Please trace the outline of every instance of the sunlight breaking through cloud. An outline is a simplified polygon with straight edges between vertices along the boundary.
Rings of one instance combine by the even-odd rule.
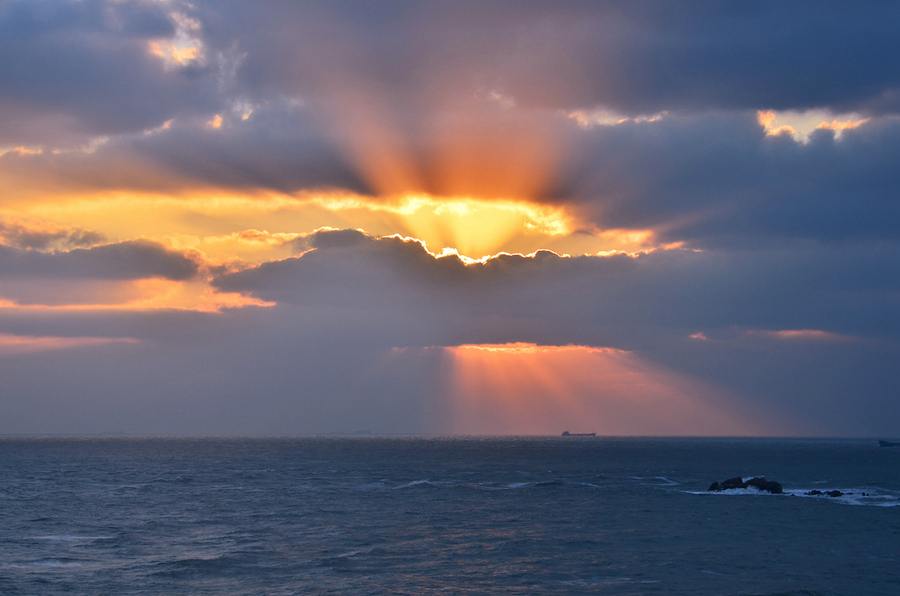
[[[596,432],[602,435],[741,435],[777,432],[781,428],[767,419],[766,424],[736,407],[736,401],[726,391],[648,361],[632,352],[617,349],[580,346],[542,346],[525,343],[494,345],[465,345],[441,348],[445,359],[445,413],[448,432],[464,434],[558,434],[565,430],[576,432]]]

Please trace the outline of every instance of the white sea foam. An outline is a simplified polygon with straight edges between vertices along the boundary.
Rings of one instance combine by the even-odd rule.
[[[869,487],[862,488],[839,488],[815,489],[824,494],[809,494],[813,489],[792,489],[784,493],[804,498],[831,501],[839,504],[869,506],[887,507],[900,506],[900,496]],[[832,496],[827,493],[836,490],[843,494],[837,496]]]
[[[680,491],[689,494],[700,495],[733,496],[799,497],[816,500],[825,500],[840,504],[851,505],[887,507],[900,506],[900,496],[871,488],[821,488],[813,489],[806,488],[796,489],[785,489],[783,493],[779,495],[749,487],[742,489],[729,489],[717,491]],[[825,494],[834,490],[840,490],[841,496],[833,496]],[[813,490],[819,491],[824,494],[809,494]]]
[[[504,484],[493,482],[483,482],[467,486],[473,486],[482,490],[507,490],[524,488],[536,486],[540,484],[532,481],[527,482],[520,482]]]
[[[746,488],[738,488],[715,491],[682,491],[690,494],[705,495],[714,495],[727,496],[744,495],[757,496],[761,495],[766,496],[785,496],[771,493],[767,491],[762,491],[751,487]]]
[[[650,481],[657,484],[668,486],[672,486],[677,485],[682,483],[674,480],[664,476],[644,477],[633,476],[629,478],[633,480],[644,481]]]

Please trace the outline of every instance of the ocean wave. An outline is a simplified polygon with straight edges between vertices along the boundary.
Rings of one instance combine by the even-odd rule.
[[[218,574],[224,571],[229,571],[235,569],[235,560],[231,557],[225,556],[207,557],[191,557],[170,561],[161,562],[156,564],[156,571],[152,572],[153,576],[177,579],[184,579],[203,575]]]
[[[359,490],[363,490],[383,488],[386,486],[386,480],[383,479],[379,481],[360,485],[354,487],[354,489]]]
[[[43,540],[61,542],[90,542],[102,540],[111,540],[115,538],[114,536],[90,536],[68,535],[50,535],[48,536],[38,536],[34,538],[37,540]]]
[[[447,486],[453,483],[446,481],[433,481],[425,479],[426,480],[415,480],[399,486],[393,487],[395,490],[400,489],[412,488],[419,487],[438,487]]]
[[[193,478],[186,476],[182,476],[178,476],[164,477],[158,477],[153,479],[152,482],[161,483],[186,483],[193,482]]]
[[[132,484],[122,485],[115,488],[115,491],[120,492],[140,490],[144,490],[151,486],[147,483],[141,483],[137,484]]]
[[[681,482],[673,480],[664,476],[642,477],[633,476],[629,478],[632,480],[645,481],[650,481],[657,485],[672,486],[682,484]]]
[[[508,483],[494,482],[483,482],[472,485],[473,484],[466,485],[468,486],[483,490],[515,490],[541,487],[558,486],[564,483],[556,479],[546,481],[529,481]]]
[[[502,490],[512,490],[561,486],[565,484],[563,481],[557,480],[506,482],[489,481],[475,482],[466,482],[455,480],[440,480],[422,479],[408,482],[392,487],[393,490],[406,489],[421,487],[436,488],[458,488],[493,491]],[[386,479],[376,483],[370,483],[354,487],[358,490],[385,488]],[[590,486],[597,486],[583,483]]]
[[[596,578],[577,580],[571,580],[561,581],[560,584],[565,586],[580,587],[608,587],[629,584],[653,584],[660,583],[660,580],[638,580],[628,577],[605,577],[603,578]]]
[[[32,567],[54,569],[63,569],[80,568],[84,566],[80,563],[70,559],[46,559],[44,560],[31,562],[27,564],[28,567]]]

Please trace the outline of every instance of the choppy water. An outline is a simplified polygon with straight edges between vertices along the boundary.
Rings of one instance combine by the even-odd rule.
[[[881,595],[900,594],[900,448],[879,448],[874,441],[827,441],[561,438],[290,438],[283,439],[153,438],[0,439],[0,594],[568,594]],[[704,492],[713,480],[761,475],[784,484],[787,495]],[[804,496],[812,489],[854,493],[840,498]]]

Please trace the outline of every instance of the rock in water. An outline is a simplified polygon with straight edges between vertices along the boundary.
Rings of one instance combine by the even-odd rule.
[[[721,484],[721,489],[724,490],[730,489],[745,488],[747,487],[747,483],[743,482],[742,477],[736,477],[725,480]]]
[[[769,481],[764,477],[755,477],[747,482],[747,486],[752,486],[761,491],[766,491],[775,494],[783,494],[783,489],[779,482]]]
[[[722,483],[714,482],[707,490],[715,492],[726,490],[753,487],[760,491],[765,491],[774,494],[783,494],[783,488],[780,483],[773,481],[769,481],[764,477],[755,477],[746,482],[740,477],[736,477],[725,480]]]
[[[805,493],[803,493],[807,496],[826,496],[834,498],[844,496],[844,492],[837,490],[826,491],[824,492],[817,490],[812,490]],[[867,496],[866,493],[863,493],[864,496]],[[848,494],[853,494],[852,492]]]

